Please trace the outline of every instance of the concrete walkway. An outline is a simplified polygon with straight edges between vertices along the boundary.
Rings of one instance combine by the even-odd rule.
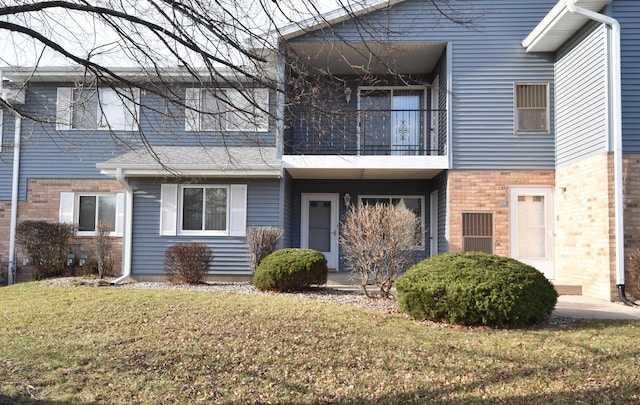
[[[551,319],[558,318],[587,319],[620,319],[640,320],[640,307],[631,307],[619,302],[609,302],[586,297],[579,295],[560,295],[555,310],[552,312]],[[354,285],[349,273],[341,272],[339,273],[329,273],[327,282],[327,286],[347,290],[358,290],[360,286]]]

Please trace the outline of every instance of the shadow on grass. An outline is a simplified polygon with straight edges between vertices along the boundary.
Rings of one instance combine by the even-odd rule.
[[[68,404],[71,402],[67,401],[62,402],[56,401],[52,401],[44,399],[39,399],[23,395],[9,396],[0,393],[0,405],[12,405],[16,404],[35,405],[59,405]],[[91,405],[98,404],[95,402],[88,402],[74,401],[70,403],[85,405]]]

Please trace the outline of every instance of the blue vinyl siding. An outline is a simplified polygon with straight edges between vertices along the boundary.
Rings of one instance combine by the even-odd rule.
[[[607,114],[607,102],[606,53],[605,45],[606,33],[603,25],[593,23],[579,33],[558,52],[556,67],[557,157],[557,165],[560,167],[606,151],[608,133]]]
[[[451,99],[452,169],[549,169],[554,167],[553,97],[551,100],[551,132],[546,134],[514,134],[514,82],[533,82],[550,83],[553,95],[554,60],[552,54],[527,54],[520,43],[555,4],[556,0],[533,2],[518,2],[503,0],[476,0],[472,2],[458,2],[453,6],[454,16],[472,19],[472,26],[463,26],[453,23],[434,10],[430,2],[411,0],[362,16],[360,26],[370,28],[365,34],[348,21],[334,26],[336,34],[347,40],[360,41],[376,32],[384,32],[386,42],[446,42],[451,54],[449,64],[452,80],[448,89]],[[320,31],[293,41],[321,41],[332,34]],[[380,24],[389,29],[380,30]]]
[[[444,171],[437,176],[432,181],[432,187],[436,190],[438,190],[438,250],[437,254],[447,253],[449,250],[448,246],[447,231],[448,226],[447,221],[447,192],[448,172]]]
[[[163,267],[165,250],[174,243],[194,242],[207,244],[212,248],[214,253],[213,274],[217,272],[247,274],[251,272],[249,261],[250,254],[244,237],[216,237],[174,236],[168,237],[159,235],[161,181],[154,179],[132,179],[130,183],[134,189],[134,207],[132,253],[132,275],[155,275],[164,273]],[[278,204],[280,192],[280,180],[250,180],[236,179],[232,181],[216,179],[199,181],[198,184],[247,184],[247,226],[279,226],[279,214]]]
[[[621,26],[622,79],[623,149],[624,153],[640,153],[640,33],[640,8],[637,0],[615,0],[610,6],[612,16],[618,20]]]
[[[185,132],[183,108],[169,104],[158,96],[149,94],[141,96],[140,131],[113,131],[78,130],[56,131],[56,108],[57,86],[73,86],[69,83],[33,83],[28,86],[26,102],[23,109],[21,161],[19,199],[26,200],[26,179],[49,178],[93,179],[108,177],[101,176],[95,164],[128,152],[133,148],[141,148],[145,141],[154,146],[170,145],[175,146],[275,146],[275,136],[271,133],[201,132]],[[0,157],[0,200],[10,200],[11,187],[5,187],[4,183],[11,180],[13,148],[3,148]],[[6,127],[13,127],[13,118],[11,114],[5,114],[5,123],[3,133],[3,143],[13,142],[13,130]],[[270,98],[272,112],[275,98],[272,94]]]

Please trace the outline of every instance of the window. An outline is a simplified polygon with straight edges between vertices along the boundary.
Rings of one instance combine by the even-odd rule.
[[[462,251],[477,251],[492,254],[493,252],[493,213],[462,213]]]
[[[78,235],[83,236],[95,235],[97,226],[101,221],[107,224],[111,230],[113,235],[121,235],[122,233],[124,214],[124,193],[80,193],[64,192],[60,194],[60,222],[73,223],[77,225]]]
[[[226,234],[228,226],[228,187],[224,186],[208,186],[204,187],[186,186],[182,186],[181,203],[182,211],[181,222],[182,226],[181,229],[182,233],[198,232],[217,233]]]
[[[212,90],[197,88],[186,89],[185,107],[185,131],[268,131],[269,92],[267,88],[255,88],[242,91],[235,89],[220,89]]]
[[[407,209],[414,213],[418,218],[419,225],[416,231],[417,240],[419,241],[418,245],[422,250],[424,247],[424,197],[420,196],[361,196],[359,199],[361,205],[373,205],[377,204],[388,205],[392,205],[396,207],[402,207]]]
[[[139,90],[118,89],[106,88],[93,89],[83,88],[59,87],[57,91],[57,130],[79,129],[90,130],[122,130],[133,131],[138,130]]]
[[[247,195],[247,186],[243,184],[219,185],[193,185],[161,184],[160,206],[160,235],[166,236],[187,235],[230,236],[244,236],[246,225]]]
[[[362,87],[360,91],[359,103],[360,135],[360,142],[365,154],[418,155],[424,153],[425,124],[425,88],[372,88]]]
[[[549,133],[549,87],[547,83],[541,84],[521,84],[515,83],[515,127],[516,133]]]

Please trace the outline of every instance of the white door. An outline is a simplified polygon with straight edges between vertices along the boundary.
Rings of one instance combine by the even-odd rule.
[[[552,187],[515,187],[510,189],[510,224],[511,246],[511,257],[528,264],[543,272],[548,279],[554,279],[554,255],[553,248],[554,240],[553,217],[553,200]]]
[[[339,194],[312,194],[302,193],[301,228],[301,247],[314,249],[323,253],[327,260],[327,266],[331,269],[338,269],[338,224]]]

